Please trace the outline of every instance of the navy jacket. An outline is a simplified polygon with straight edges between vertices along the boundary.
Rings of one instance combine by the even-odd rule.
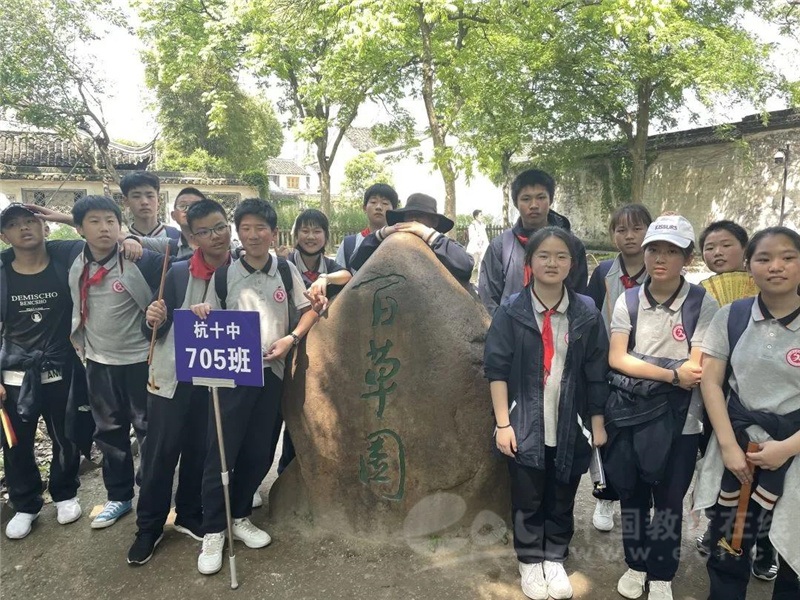
[[[518,450],[515,460],[522,465],[543,470],[545,465],[544,420],[543,415],[544,390],[542,381],[544,350],[529,291],[525,289],[497,309],[486,339],[484,361],[485,377],[491,381],[507,381],[509,406],[516,403],[509,416],[516,436]],[[601,315],[591,300],[568,289],[569,301],[567,316],[569,321],[568,344],[559,404],[557,435],[556,476],[559,481],[569,482],[587,471],[591,457],[590,416],[603,415],[608,393],[606,377],[608,369],[608,341]]]

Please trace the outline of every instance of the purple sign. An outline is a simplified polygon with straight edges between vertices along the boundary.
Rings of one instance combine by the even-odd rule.
[[[232,381],[237,386],[264,387],[259,313],[254,311],[213,310],[206,320],[201,320],[189,310],[174,310],[174,324],[177,381],[190,382],[197,378]]]

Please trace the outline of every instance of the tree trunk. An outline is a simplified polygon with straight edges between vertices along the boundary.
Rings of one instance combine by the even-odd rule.
[[[425,20],[424,6],[420,3],[413,7],[418,20],[422,43],[421,69],[422,73],[422,95],[430,128],[434,150],[435,162],[442,176],[445,189],[445,196],[444,215],[455,221],[456,219],[456,195],[455,186],[456,174],[449,156],[449,148],[446,141],[446,135],[436,113],[434,98],[434,70],[431,38],[433,25]]]
[[[331,187],[330,189],[331,182],[330,171],[327,164],[322,163],[320,166],[320,191],[321,211],[330,218],[331,214]]]
[[[502,219],[503,227],[507,228],[511,226],[510,213],[510,200],[511,184],[510,163],[511,153],[505,153],[502,157],[501,161],[502,181]]]
[[[651,80],[645,79],[640,82],[637,92],[637,102],[636,131],[632,138],[629,138],[628,146],[632,162],[631,201],[637,203],[643,203],[647,166],[647,143],[649,131],[650,109],[650,100],[653,89]]]

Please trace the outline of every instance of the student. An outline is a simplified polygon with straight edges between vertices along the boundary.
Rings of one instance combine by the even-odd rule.
[[[351,269],[359,270],[385,238],[397,232],[413,233],[428,244],[445,268],[461,283],[469,283],[474,265],[472,258],[461,245],[445,236],[454,226],[454,222],[437,212],[435,199],[425,194],[417,193],[410,195],[404,208],[389,211],[386,216],[388,225],[369,235],[362,243],[351,260]]]
[[[700,466],[695,487],[695,511],[714,506],[712,549],[707,564],[710,581],[710,600],[741,600],[745,599],[751,568],[751,554],[757,533],[771,522],[770,538],[780,557],[772,598],[784,600],[800,598],[800,587],[797,573],[800,569],[800,463],[796,456],[800,453],[800,313],[800,234],[785,227],[771,227],[755,234],[745,250],[746,265],[760,292],[757,297],[738,300],[722,308],[714,318],[701,345],[703,356],[702,392],[714,431],[705,457]],[[745,480],[752,484],[740,556],[733,556],[717,545],[718,540],[730,541],[741,488]],[[748,441],[759,443],[759,451],[745,454]],[[748,462],[756,467],[755,476],[749,475]]]
[[[131,211],[132,221],[128,229],[133,234],[140,237],[166,237],[177,242],[181,236],[181,231],[171,226],[165,225],[159,220],[159,200],[160,182],[157,176],[148,172],[140,171],[124,176],[120,182],[120,186],[126,207]]]
[[[363,201],[363,209],[367,217],[368,225],[364,230],[356,234],[346,236],[339,247],[336,258],[338,264],[343,265],[354,273],[355,271],[351,264],[352,259],[356,251],[367,237],[386,225],[386,215],[388,211],[398,208],[398,194],[390,185],[383,183],[378,183],[371,186],[365,191]]]
[[[103,509],[91,523],[91,527],[97,529],[111,526],[122,516],[131,510],[134,491],[134,468],[129,433],[132,425],[141,449],[146,430],[146,389],[148,374],[147,358],[150,341],[142,334],[140,323],[154,290],[159,286],[164,256],[145,250],[138,263],[129,262],[120,252],[117,240],[121,226],[122,212],[112,199],[100,196],[87,196],[77,201],[71,212],[78,232],[86,240],[83,250],[70,266],[69,283],[73,302],[71,340],[81,359],[85,359],[89,399],[96,425],[95,442],[103,454],[103,479],[109,497]]]
[[[46,226],[34,213],[20,204],[11,204],[0,213],[0,240],[12,246],[12,251],[3,253],[0,265],[0,367],[2,371],[0,382],[0,401],[4,406],[17,437],[17,445],[11,448],[3,434],[4,467],[10,502],[16,513],[7,524],[6,535],[9,539],[21,539],[28,535],[43,506],[41,477],[34,455],[34,445],[39,417],[43,416],[52,445],[48,488],[55,505],[59,524],[68,524],[80,518],[82,511],[78,499],[80,452],[68,434],[69,402],[73,370],[82,374],[69,341],[72,304],[66,274],[67,258],[82,242],[60,242],[60,247],[45,245]]]
[[[268,202],[257,198],[244,200],[235,210],[234,221],[246,255],[226,266],[217,270],[210,283],[205,303],[191,307],[198,317],[205,319],[211,310],[226,309],[258,311],[260,315],[261,339],[264,350],[264,384],[263,388],[243,387],[219,390],[227,462],[232,470],[230,488],[234,538],[242,541],[250,548],[262,548],[271,542],[270,536],[249,521],[254,493],[270,468],[274,457],[274,449],[271,443],[280,424],[279,415],[285,358],[314,323],[318,315],[309,309],[310,303],[304,296],[305,287],[297,268],[292,264],[271,255],[269,249],[278,232],[276,212]],[[203,526],[204,534],[202,551],[196,563],[201,574],[210,575],[220,570],[225,539],[226,519],[218,442],[215,430],[211,425],[202,486]],[[297,325],[291,329],[289,302],[302,314]],[[284,280],[285,273],[291,278],[291,292]]]
[[[744,253],[748,240],[748,235],[745,229],[732,221],[722,220],[710,224],[701,234],[699,242],[704,262],[709,270],[716,274],[741,271],[745,271],[744,260]]]
[[[551,209],[555,191],[555,180],[543,171],[532,169],[519,174],[512,183],[511,192],[514,205],[520,213],[520,217],[514,226],[492,240],[484,257],[480,270],[478,290],[480,297],[491,317],[498,307],[512,295],[521,291],[527,282],[524,267],[524,248],[531,235],[537,230],[547,226],[557,226],[569,231],[571,226],[569,220]],[[572,269],[565,284],[577,293],[585,293],[588,277],[585,248],[581,241],[575,237],[573,244],[575,251]]]
[[[587,290],[587,295],[592,298],[603,317],[604,323],[609,334],[613,308],[619,296],[626,290],[641,285],[647,276],[642,245],[646,231],[653,219],[645,206],[633,203],[625,205],[616,210],[610,221],[609,232],[613,242],[619,253],[616,258],[602,261],[593,272]],[[620,499],[610,484],[604,490],[593,492],[597,501],[592,521],[595,528],[605,532],[613,530],[614,502]]]
[[[146,248],[155,252],[164,253],[168,251],[179,260],[189,259],[194,255],[196,247],[192,243],[192,233],[187,221],[187,212],[191,206],[207,198],[200,191],[192,187],[186,187],[179,191],[176,197],[171,215],[174,221],[180,226],[180,236],[177,241],[169,237],[164,236],[156,237],[136,236],[137,240]]]
[[[524,261],[532,272],[532,281],[523,291],[498,308],[487,335],[484,360],[485,376],[489,380],[496,424],[496,446],[506,457],[510,475],[515,550],[518,558],[523,591],[527,597],[537,600],[572,598],[572,588],[563,566],[574,530],[574,501],[580,479],[589,467],[593,443],[601,447],[605,442],[603,409],[608,393],[606,381],[608,341],[601,317],[589,298],[575,293],[564,285],[574,260],[574,239],[567,231],[555,227],[547,227],[535,232],[527,244]],[[592,434],[586,429],[590,417]]]
[[[127,564],[142,565],[149,561],[163,536],[163,528],[170,511],[174,474],[180,456],[178,487],[175,495],[176,515],[174,529],[199,541],[203,539],[201,493],[207,437],[209,406],[209,388],[175,380],[175,341],[172,326],[174,309],[185,309],[203,302],[215,269],[230,262],[230,230],[223,207],[215,201],[202,199],[191,204],[186,213],[186,222],[191,244],[197,246],[190,260],[177,262],[171,267],[166,277],[163,300],[158,301],[156,295],[141,320],[142,331],[147,339],[151,339],[153,327],[157,328],[157,341],[154,348],[147,388],[147,449],[141,461],[142,479],[137,506],[137,531],[135,540],[128,553]]]
[[[690,222],[678,215],[660,216],[648,226],[643,245],[648,280],[641,286],[627,291],[616,301],[611,326],[609,365],[615,371],[631,378],[668,383],[687,390],[684,402],[670,401],[671,415],[665,426],[666,441],[653,439],[652,444],[671,443],[657,483],[647,483],[638,469],[632,492],[623,492],[618,485],[623,518],[626,522],[623,543],[628,570],[619,581],[617,589],[622,596],[633,599],[641,597],[649,580],[649,600],[672,600],[671,582],[679,565],[683,499],[692,479],[702,425],[702,400],[696,387],[702,375],[699,345],[718,306],[715,300],[701,287],[690,284],[682,277],[682,270],[691,263],[694,246],[694,232]],[[688,360],[675,369],[664,368],[638,357],[658,359]],[[607,454],[614,442],[610,439]],[[637,469],[633,462],[629,469]]]
[[[473,211],[473,219],[468,228],[468,238],[467,251],[473,258],[475,266],[479,268],[489,244],[489,241],[486,232],[486,227],[483,221],[481,209]]]

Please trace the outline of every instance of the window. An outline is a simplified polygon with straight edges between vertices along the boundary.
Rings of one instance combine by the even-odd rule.
[[[27,204],[34,204],[40,206],[69,206],[71,210],[71,206],[79,199],[86,196],[86,190],[67,190],[63,189],[59,190],[35,189],[22,189],[22,196],[23,202]]]
[[[269,177],[270,183],[275,184],[273,185],[279,186],[280,184],[280,176],[278,175],[270,175]]]
[[[299,190],[300,185],[300,178],[297,176],[287,176],[287,189]]]
[[[241,200],[241,194],[237,193],[216,193],[210,192],[205,194],[207,198],[212,199],[220,203],[226,211],[228,218],[232,220],[234,211]]]

